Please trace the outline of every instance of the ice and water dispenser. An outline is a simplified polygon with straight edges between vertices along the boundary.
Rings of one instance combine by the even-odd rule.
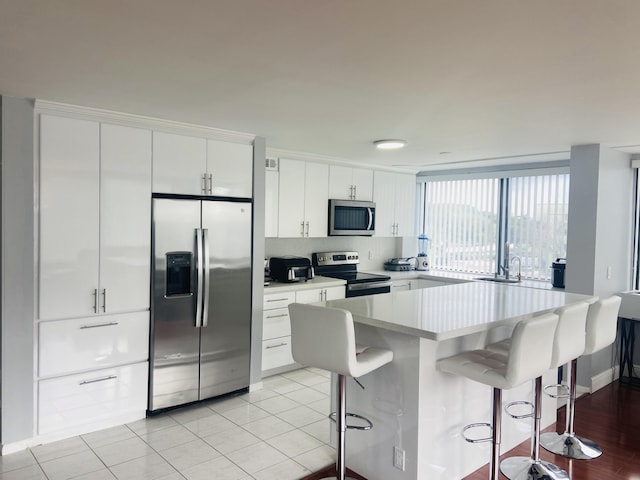
[[[191,282],[192,276],[192,252],[170,252],[166,254],[166,265],[167,263],[165,295],[168,297],[188,295],[192,294]]]

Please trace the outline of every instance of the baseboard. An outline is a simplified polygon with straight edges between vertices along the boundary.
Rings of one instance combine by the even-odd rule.
[[[253,392],[259,390],[261,390],[263,387],[263,383],[264,382],[260,381],[256,383],[254,383],[249,385],[249,392]]]
[[[593,393],[602,388],[608,385],[612,382],[619,377],[619,366],[617,365],[591,377],[591,387],[588,393]]]

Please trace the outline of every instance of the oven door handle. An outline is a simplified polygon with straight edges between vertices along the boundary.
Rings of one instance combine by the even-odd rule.
[[[392,287],[392,281],[371,281],[373,282],[368,282],[351,284],[347,284],[347,291],[355,291],[374,288]]]

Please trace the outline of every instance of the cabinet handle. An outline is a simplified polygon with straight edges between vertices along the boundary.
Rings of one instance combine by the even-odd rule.
[[[278,318],[282,317],[286,317],[289,315],[287,314],[279,314],[277,315],[270,315],[266,316],[267,319]]]
[[[212,195],[212,178],[213,176],[211,172],[208,176],[209,180],[209,183],[208,194]]]
[[[93,312],[96,313],[98,312],[98,304],[97,306],[98,301],[97,299],[98,291],[99,290],[95,289],[93,291]]]
[[[353,185],[350,185],[349,189],[350,191],[349,195],[349,199],[354,199],[353,189]]]
[[[202,183],[202,193],[205,194],[207,193],[207,174],[205,173],[203,173],[201,177]]]
[[[97,328],[102,327],[115,326],[119,324],[118,322],[106,322],[108,323],[93,324],[89,324],[80,326],[79,329],[86,329]]]
[[[266,346],[266,349],[269,349],[276,348],[288,345],[288,343],[284,342],[283,342],[279,344]]]
[[[105,287],[102,291],[103,301],[102,309],[103,313],[106,312],[106,289]]]
[[[301,236],[303,237],[305,236],[304,227],[304,221],[300,223],[301,227]]]
[[[89,380],[84,380],[80,382],[79,381],[79,385],[85,385],[115,379],[118,377],[115,375],[109,375],[107,376]]]
[[[265,301],[267,302],[276,302],[288,300],[289,299],[285,297],[286,298],[269,299]]]
[[[305,236],[308,237],[309,237],[309,221],[307,221],[306,224],[306,229]]]
[[[356,200],[357,196],[357,185],[354,185],[353,188],[353,199]]]

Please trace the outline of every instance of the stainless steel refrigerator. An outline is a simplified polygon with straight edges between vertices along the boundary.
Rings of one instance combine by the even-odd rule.
[[[251,302],[251,258],[252,212],[251,203],[244,201],[225,201],[167,198],[153,198],[152,244],[153,254],[150,360],[149,412],[217,396],[249,386]]]

